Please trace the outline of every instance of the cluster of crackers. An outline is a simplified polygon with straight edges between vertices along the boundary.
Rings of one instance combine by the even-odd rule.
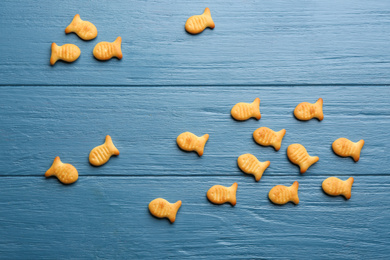
[[[70,24],[66,27],[65,32],[66,34],[71,33],[75,33],[82,39],[88,41],[97,37],[98,32],[96,26],[90,22],[82,20],[79,14],[76,14]],[[51,53],[50,64],[54,65],[59,59],[68,62],[73,62],[77,60],[81,53],[80,48],[74,44],[65,44],[59,47],[56,43],[52,43],[51,48]],[[94,57],[99,60],[108,60],[114,57],[122,59],[123,55],[121,49],[121,45],[122,41],[121,37],[119,37],[113,42],[100,42],[94,47],[93,52]],[[185,28],[188,33],[197,34],[201,32],[208,27],[212,29],[216,26],[215,25],[211,17],[210,9],[206,8],[203,14],[190,17],[185,24]]]
[[[298,165],[302,174],[306,172],[310,166],[319,160],[319,156],[310,156],[304,146],[300,144],[290,144],[287,149],[287,155],[291,163]],[[261,162],[253,154],[243,154],[238,157],[237,162],[238,166],[244,173],[254,175],[255,180],[258,181],[262,178],[264,171],[271,165],[270,161]],[[291,202],[295,204],[299,204],[298,190],[299,184],[296,180],[289,188],[283,185],[277,185],[270,190],[268,196],[271,202],[281,205]],[[283,138],[287,131],[283,129],[277,132],[267,127],[260,127],[253,132],[253,138],[255,142],[263,146],[272,146],[276,151],[280,150]],[[212,186],[207,193],[207,197],[212,203],[217,204],[229,203],[233,206],[236,205],[236,198],[237,182],[230,187],[226,187],[219,185]],[[322,186],[325,193],[334,196],[343,195],[346,199],[350,199],[352,185],[354,181],[353,177],[343,181],[335,177],[330,177],[323,181]],[[196,151],[200,157],[204,154],[204,148],[209,136],[208,134],[199,137],[189,132],[184,132],[177,137],[177,144],[182,150],[189,151]],[[294,110],[294,114],[297,119],[304,121],[310,120],[316,118],[320,121],[324,119],[323,108],[323,101],[321,97],[317,102],[313,104],[306,102],[298,104]],[[231,110],[231,116],[238,121],[242,121],[254,118],[258,120],[261,118],[260,107],[260,99],[256,98],[252,103],[237,103]],[[332,147],[334,152],[338,155],[344,157],[352,157],[355,161],[359,160],[361,150],[364,144],[364,140],[355,143],[345,138],[339,138],[333,142]],[[168,207],[172,207],[172,214],[176,214],[176,210],[177,203],[171,204],[165,201],[164,206],[161,204],[160,210],[155,209],[156,206],[150,206],[151,213],[160,217],[169,217],[169,213],[167,216],[158,213],[165,212],[163,208]]]
[[[261,162],[253,154],[243,154],[238,157],[237,162],[238,166],[244,173],[253,175],[257,182],[262,178],[264,171],[271,165],[270,161]],[[292,163],[298,165],[302,174],[308,170],[310,166],[319,160],[319,156],[310,156],[304,146],[300,144],[290,144],[287,149],[287,156]],[[271,202],[282,205],[292,201],[295,205],[299,203],[298,190],[299,184],[296,180],[291,186],[277,185],[270,190],[268,196]],[[275,131],[266,127],[260,127],[253,132],[253,138],[255,142],[263,146],[272,146],[276,151],[280,150],[283,138],[286,133],[286,129]],[[183,203],[179,200],[175,203],[170,203],[161,197],[149,202],[149,209],[151,214],[159,218],[168,218],[172,223],[175,221],[177,212]],[[184,151],[194,151],[201,157],[204,153],[205,145],[209,138],[209,133],[199,137],[190,132],[184,132],[179,135],[176,140],[178,146]],[[60,157],[56,157],[50,169],[45,173],[46,177],[55,176],[64,184],[74,183],[78,178],[78,171],[73,165],[61,163]],[[119,150],[114,146],[111,137],[107,135],[105,143],[92,149],[89,156],[89,162],[95,166],[103,165],[114,155],[119,155]],[[230,203],[232,207],[236,205],[237,182],[230,187],[215,185],[208,190],[207,197],[214,204]],[[253,118],[261,120],[260,105],[260,99],[256,98],[252,103],[238,102],[231,110],[231,116],[239,122]],[[325,193],[334,196],[343,195],[346,199],[350,199],[352,185],[354,181],[353,177],[343,181],[335,177],[330,177],[323,181],[322,186]],[[323,101],[321,97],[315,104],[305,102],[298,104],[294,110],[294,114],[297,119],[305,121],[316,118],[320,121],[324,119],[323,108]],[[355,143],[345,138],[339,138],[333,142],[332,147],[336,154],[343,157],[352,157],[355,162],[359,160],[361,150],[364,144],[364,140]],[[81,20],[80,16],[77,14],[69,26],[65,29],[66,33],[75,32],[82,40],[93,40],[97,35],[97,29],[91,22]],[[190,17],[185,24],[186,31],[192,34],[198,34],[208,27],[212,29],[216,26],[211,18],[210,9],[206,8],[203,14]],[[121,45],[121,39],[119,36],[114,43],[101,42],[96,45],[92,54],[99,60],[107,60],[113,57],[122,58]],[[75,61],[80,55],[80,49],[75,45],[69,43],[59,47],[53,42],[52,47],[51,66],[59,59],[69,62]]]
[[[66,34],[71,33],[75,33],[82,39],[88,41],[93,39],[97,37],[98,32],[96,26],[89,21],[85,21],[81,19],[79,14],[76,14],[73,19],[71,23],[66,27],[65,32]],[[59,60],[62,60],[68,62],[73,62],[78,59],[81,53],[79,47],[73,44],[66,44],[59,46],[53,42],[51,46],[51,53],[50,64],[53,65]],[[118,59],[122,59],[121,43],[122,41],[121,37],[117,37],[117,39],[113,42],[100,42],[94,47],[93,52],[94,57],[99,60],[108,60],[116,56]]]
[[[61,162],[60,157],[57,156],[54,161],[51,167],[46,171],[45,175],[46,177],[55,176],[64,184],[71,184],[77,181],[78,177],[78,171],[73,165],[69,164],[65,164]],[[98,146],[92,149],[89,155],[89,163],[95,166],[100,166],[104,164],[109,160],[111,156],[115,155],[119,155],[119,150],[115,146],[112,141],[111,137],[107,134],[104,144]]]

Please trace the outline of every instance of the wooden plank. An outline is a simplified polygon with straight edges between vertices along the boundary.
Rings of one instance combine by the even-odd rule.
[[[16,0],[5,0],[0,3],[0,39],[0,84],[46,84],[153,85],[192,84],[196,85],[253,84],[322,84],[347,83],[390,84],[389,72],[390,66],[389,41],[390,34],[389,1],[373,0],[368,4],[363,0],[333,0],[322,2],[294,1],[232,1],[228,3],[222,0],[189,2],[181,1],[144,0],[102,1],[94,2],[92,9],[90,1],[40,1],[38,9],[35,2]],[[50,46],[53,41],[59,44],[73,43],[81,47],[81,57],[73,64],[58,63],[53,67],[49,66]],[[83,41],[75,35],[65,35],[64,30],[76,13],[95,24],[99,32],[98,38],[90,42]],[[93,58],[92,51],[96,43],[102,41],[113,41],[119,34],[123,39],[122,46],[124,57],[121,61],[115,60],[100,62]],[[202,13],[206,6],[210,7],[216,28],[195,36],[187,34],[184,29],[185,20],[192,15]]]
[[[133,176],[166,175],[230,175],[239,176],[243,174],[236,165],[237,157],[244,153],[254,153],[261,161],[270,160],[271,164],[265,175],[299,175],[297,167],[289,162],[286,155],[287,146],[292,143],[301,143],[308,149],[309,153],[320,157],[320,161],[309,169],[307,175],[326,174],[358,175],[363,174],[389,174],[389,141],[390,116],[389,87],[280,87],[276,89],[271,87],[222,87],[194,88],[165,87],[157,88],[147,87],[131,88],[109,87],[58,87],[18,87],[2,88],[0,95],[0,133],[1,139],[0,160],[1,166],[0,175],[28,175],[41,176],[50,166],[55,156],[60,156],[63,161],[74,164],[81,175],[129,175]],[[103,143],[106,134],[110,134],[121,153],[102,167],[93,167],[88,162],[88,155],[92,148]],[[210,138],[205,148],[205,155],[200,158],[194,153],[183,152],[176,146],[176,136],[185,131],[190,131],[198,135],[209,133]],[[263,125],[276,130],[284,128],[288,131],[278,153],[271,147],[261,147],[252,140],[252,132]],[[335,155],[331,148],[332,142],[341,136],[357,141],[363,138],[366,142],[361,154],[361,160],[356,163],[350,158],[342,158]],[[319,96],[323,98],[325,118],[322,122],[315,120],[304,122],[294,119],[293,112],[296,105],[303,101],[315,102]],[[229,111],[236,102],[251,102],[257,95],[261,100],[260,106],[262,117],[259,121],[251,120],[240,122],[233,120]]]
[[[310,259],[319,258],[386,259],[390,253],[390,229],[388,222],[390,215],[390,201],[388,195],[390,176],[356,176],[351,199],[347,201],[341,197],[330,197],[321,192],[321,183],[327,176],[264,176],[260,183],[255,183],[252,179],[239,177],[82,177],[74,185],[64,186],[56,180],[37,177],[0,177],[0,258],[9,259],[24,257],[45,259],[64,258],[99,258],[112,259],[185,257],[220,258],[279,258]],[[267,196],[269,190],[276,184],[291,184],[295,179],[300,181],[300,202],[296,207],[292,204],[277,206],[269,202]],[[163,197],[171,201],[182,200],[183,204],[178,213],[176,223],[170,224],[168,220],[156,219],[149,214],[147,205],[155,197]],[[229,205],[216,206],[208,202],[205,195],[210,186],[217,184],[231,185],[234,181],[238,181],[237,204],[234,208]]]

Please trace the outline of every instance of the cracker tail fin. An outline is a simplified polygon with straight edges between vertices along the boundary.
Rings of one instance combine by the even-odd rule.
[[[344,195],[344,196],[347,200],[351,198],[351,192],[352,186],[354,182],[354,178],[352,177],[351,177],[344,182],[346,182],[346,186],[347,186],[343,195]]]
[[[278,151],[281,147],[282,140],[286,132],[286,131],[287,130],[284,129],[280,130],[280,131],[275,134],[277,134],[276,143],[274,145],[275,150]]]
[[[270,161],[265,161],[263,164],[263,169],[266,170],[270,165]]]
[[[205,145],[209,138],[209,134],[206,134],[202,136],[199,141],[201,144],[197,147],[196,151],[200,157],[201,156],[202,156],[204,152],[204,149]]]
[[[257,98],[252,102],[253,111],[253,115],[257,120],[261,119],[260,106],[260,100],[261,99]]]
[[[67,34],[73,32],[75,29],[76,24],[80,21],[81,21],[80,15],[78,14],[76,14],[73,19],[71,23],[66,27],[65,32]]]
[[[236,182],[229,188],[230,192],[229,190],[230,194],[230,199],[229,201],[233,207],[234,206],[236,205],[236,196],[237,188],[238,186]]]
[[[208,25],[208,27],[212,29],[215,28],[215,23],[214,23],[212,18],[211,15],[210,9],[207,7],[206,7],[203,14],[204,15],[207,17]]]
[[[58,52],[59,46],[55,43],[53,42],[51,46],[51,53],[50,64],[53,65],[57,62],[59,58],[58,56]]]
[[[306,172],[308,168],[319,160],[319,157],[317,156],[311,156],[306,163],[303,164],[300,168],[300,173],[302,174]]]
[[[266,162],[262,162],[260,167],[259,168],[258,172],[256,172],[255,176],[255,180],[258,181],[261,179],[264,172],[269,166],[270,165],[270,161],[264,161]]]
[[[170,216],[169,214],[169,219],[171,223],[174,223],[175,222],[177,213],[182,204],[182,201],[180,200],[178,201],[172,205],[172,210]]]
[[[311,157],[311,165],[319,161],[319,157],[318,156],[315,156]]]
[[[294,204],[298,204],[299,202],[298,192],[299,184],[297,181],[295,181],[290,188],[291,188],[292,192],[292,196],[291,200]]]
[[[306,163],[301,165],[300,166],[300,172],[301,174],[305,173],[310,166],[308,163]]]
[[[105,143],[108,147],[110,151],[113,155],[119,155],[120,153],[119,151],[115,146],[112,141],[112,138],[108,135],[107,134],[105,141]]]
[[[62,163],[59,156],[56,156],[50,168],[46,171],[45,176],[45,177],[49,177],[53,175],[54,173],[55,175],[55,170],[58,166],[62,164]]]
[[[364,141],[363,139],[361,140],[360,141],[356,143],[356,147],[357,146],[355,151],[353,155],[352,156],[355,162],[359,161],[360,157],[360,154],[365,142]]]
[[[205,143],[207,142],[209,138],[209,134],[206,134],[201,137],[203,138]]]
[[[322,121],[324,117],[323,110],[323,99],[321,98],[319,98],[315,104],[316,104],[317,108],[316,112],[316,116],[320,122],[321,121]]]
[[[116,56],[119,60],[122,59],[123,56],[121,48],[122,38],[119,36],[114,42],[114,43],[116,50]]]

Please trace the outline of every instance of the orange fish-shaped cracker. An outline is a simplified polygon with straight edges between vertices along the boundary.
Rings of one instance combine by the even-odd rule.
[[[233,118],[237,120],[242,121],[246,120],[252,117],[256,118],[258,121],[261,117],[260,109],[259,107],[260,103],[260,99],[256,98],[253,102],[254,103],[247,103],[241,102],[236,104],[231,110],[231,114]]]
[[[326,194],[333,196],[343,195],[346,199],[350,199],[351,197],[351,189],[354,182],[354,179],[355,178],[351,177],[345,181],[342,181],[341,179],[334,177],[330,177],[323,181],[322,186],[323,189]]]
[[[269,198],[273,203],[282,205],[287,203],[291,201],[295,204],[299,204],[298,190],[299,184],[296,180],[292,185],[293,186],[287,187],[282,185],[278,185],[272,188],[269,193],[268,196]]]
[[[196,34],[200,33],[205,29],[208,27],[212,29],[216,26],[215,25],[213,21],[211,16],[210,9],[208,8],[207,7],[202,15],[198,15],[192,16],[186,21],[185,26],[186,31],[191,34]]]
[[[109,160],[112,155],[119,155],[119,151],[114,145],[110,136],[108,135],[107,134],[105,141],[105,143],[92,149],[89,155],[89,161],[92,165],[96,166],[100,166],[104,164]]]
[[[196,151],[200,157],[203,155],[205,145],[208,140],[210,134],[206,134],[201,137],[199,137],[189,132],[184,132],[178,136],[176,141],[177,141],[178,146],[183,150],[188,151]]]
[[[300,144],[292,144],[288,146],[287,151],[287,155],[290,161],[295,164],[299,165],[300,169],[300,173],[305,173],[310,166],[315,163],[319,160],[319,156],[310,156],[304,146]]]
[[[254,140],[259,144],[265,146],[272,146],[274,147],[277,152],[281,147],[282,140],[287,130],[283,129],[278,132],[276,132],[266,127],[261,127],[254,131],[253,136]]]
[[[78,178],[78,172],[76,168],[73,165],[69,164],[65,164],[61,162],[60,157],[57,156],[54,160],[54,161],[51,167],[46,171],[45,176],[45,177],[56,176],[59,180],[60,181],[65,184],[70,184],[75,182]]]
[[[316,103],[312,104],[313,103],[303,102],[297,105],[294,111],[294,114],[297,119],[305,121],[309,120],[313,118],[317,118],[319,121],[323,120],[324,116],[323,111],[323,99],[319,98]]]
[[[239,168],[244,172],[248,174],[251,174],[255,176],[255,180],[258,181],[260,180],[265,170],[269,167],[271,161],[261,162],[253,155],[251,154],[244,154],[240,156],[239,156],[237,161],[238,163]]]
[[[59,47],[56,43],[52,43],[51,48],[51,53],[50,64],[53,65],[59,60],[62,60],[68,62],[72,62],[78,59],[81,53],[80,48],[73,44],[65,44]]]
[[[116,56],[119,60],[123,57],[121,49],[121,44],[122,40],[120,36],[113,42],[100,42],[94,47],[93,52],[94,57],[99,60],[108,60]]]
[[[149,210],[152,215],[158,218],[165,218],[165,217],[169,219],[171,223],[175,222],[177,212],[181,206],[182,202],[180,200],[173,204],[169,203],[167,200],[160,198],[156,198],[158,199],[155,199],[149,203]]]
[[[76,14],[73,19],[71,23],[66,27],[65,32],[67,34],[73,32],[75,32],[81,39],[86,40],[91,40],[97,37],[98,32],[96,26],[92,24],[92,23],[88,21],[84,21],[81,19],[79,14]]]
[[[335,153],[340,156],[345,157],[351,156],[353,158],[355,162],[359,161],[360,157],[361,150],[364,145],[364,140],[360,140],[360,141],[355,143],[345,138],[340,138],[336,140],[332,143],[332,148]]]
[[[212,203],[217,204],[223,204],[227,202],[228,202],[233,206],[237,205],[236,204],[236,199],[237,183],[234,183],[231,187],[227,187],[220,185],[215,185],[209,189],[207,193],[207,197]]]

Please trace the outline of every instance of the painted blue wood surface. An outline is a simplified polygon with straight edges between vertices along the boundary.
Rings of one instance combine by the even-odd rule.
[[[229,1],[164,1],[160,0],[80,1],[32,1],[2,0],[0,4],[0,28],[1,42],[0,77],[3,84],[29,84],[54,85],[58,84],[145,85],[200,84],[204,85],[247,84],[304,84],[365,83],[390,84],[389,72],[390,68],[390,0],[373,0],[368,2],[364,0],[296,1],[255,1],[251,0]],[[63,31],[76,13],[95,24],[98,30],[98,38],[88,42],[83,41],[73,34],[67,35]],[[60,44],[73,43],[80,47],[82,54],[74,64],[57,63],[53,68],[49,64],[51,42]],[[93,47],[99,41],[113,41],[118,36],[122,37],[123,60],[97,61],[92,56]],[[206,6],[210,7],[216,26],[214,30],[207,30],[198,35],[188,35],[184,29],[184,22],[192,15],[202,13]]]
[[[183,258],[256,258],[315,259],[319,258],[340,259],[385,259],[390,254],[388,217],[390,213],[389,176],[356,177],[351,199],[347,201],[340,197],[329,197],[322,192],[321,183],[327,176],[307,176],[299,177],[300,186],[299,191],[300,203],[281,206],[271,204],[267,198],[268,191],[276,184],[288,184],[293,182],[298,176],[264,176],[259,184],[249,178],[237,177],[161,177],[83,177],[72,186],[64,186],[54,179],[34,178],[22,178],[2,177],[0,194],[1,248],[2,258],[57,258],[154,258],[158,259],[170,257]],[[178,213],[175,223],[171,225],[168,220],[156,219],[149,214],[147,206],[151,200],[162,195],[170,201],[182,200],[183,204]],[[207,189],[216,183],[227,185],[238,181],[237,206],[215,205],[208,202],[206,196]]]
[[[1,156],[2,160],[0,198],[2,233],[0,237],[0,250],[5,258],[26,255],[45,258],[62,257],[89,258],[180,257],[209,257],[313,258],[319,255],[331,258],[357,258],[384,257],[390,253],[389,215],[390,211],[389,186],[389,121],[388,87],[282,87],[185,87],[34,87],[3,87],[1,93],[3,115],[0,120],[2,141]],[[56,155],[78,167],[80,178],[74,185],[64,186],[55,179],[45,179],[43,175]],[[285,153],[287,145],[294,142],[304,143],[309,152],[319,156],[321,160],[302,176],[297,167],[288,162]],[[300,204],[281,207],[271,204],[266,197],[271,187],[278,184],[290,185],[295,179],[300,182]],[[236,157],[245,152],[252,152],[262,160],[271,160],[271,165],[258,184],[236,167]],[[183,205],[174,224],[151,217],[146,204],[156,197],[163,197],[171,201],[182,200]],[[328,197],[321,190],[321,182],[329,176],[356,177],[351,200]],[[214,184],[231,185],[234,181],[239,183],[238,204],[233,209],[230,205],[216,206],[209,203],[204,194]],[[107,133],[111,134],[121,154],[100,168],[90,166],[87,159],[90,150],[101,143]],[[331,142],[341,136],[347,136],[355,141],[363,137],[366,141],[360,162],[355,163],[349,158],[340,158],[331,151]],[[276,153],[272,148],[259,146],[252,141],[252,131],[263,125],[276,129],[284,127],[288,130],[281,149]],[[178,149],[175,142],[176,135],[187,130],[200,134],[211,133],[202,158],[193,153],[186,153]],[[319,95],[324,98],[325,120],[302,122],[295,119],[292,112],[296,104],[304,99],[314,102]],[[262,119],[243,122],[234,121],[229,114],[232,105],[239,101],[251,101],[255,95],[261,97]]]
[[[318,257],[336,259],[387,259],[390,254],[390,141],[389,65],[390,2],[381,0],[312,2],[306,1],[178,1],[44,1],[34,2],[5,0],[0,2],[0,174],[0,259],[16,259],[101,258],[105,259],[166,258],[254,258],[313,259]],[[55,178],[45,179],[43,175],[58,154],[64,162],[75,164],[80,174],[79,180],[71,186],[61,185]],[[163,197],[172,202],[180,199],[184,202],[174,224],[151,217],[146,206],[155,197]],[[267,193],[276,184],[290,185],[295,179],[299,181],[300,205],[275,206],[267,200]],[[304,144],[311,155],[318,155],[321,159],[303,175],[286,158],[286,147],[295,141]],[[121,153],[99,169],[88,164],[89,150],[103,142],[105,134],[110,134]],[[261,160],[270,160],[272,164],[258,183],[237,168],[236,161],[239,154],[251,152]],[[330,176],[355,177],[351,200],[325,195],[321,189],[322,180]],[[176,136],[184,131],[210,135],[203,157],[181,151],[175,143]],[[211,205],[206,198],[206,191],[214,184],[230,185],[238,181],[238,205]],[[95,24],[100,32],[97,39],[86,43],[73,34],[65,35],[64,29],[76,13]],[[336,156],[331,149],[331,143],[341,136],[366,141],[359,162]],[[123,39],[124,60],[96,61],[92,55],[92,49],[98,41],[113,41],[119,34]],[[252,141],[252,132],[260,126],[288,130],[278,153],[270,147],[261,147]],[[81,47],[81,57],[73,64],[60,63],[49,67],[50,45],[54,40],[57,44],[73,43]],[[295,106],[302,101],[315,102],[319,96],[324,99],[325,120],[302,122],[295,119],[292,112]],[[210,7],[216,28],[195,36],[184,32],[184,22],[189,16],[201,13],[206,6]],[[237,122],[230,117],[230,108],[239,101],[250,102],[260,96],[262,119]]]
[[[0,157],[7,162],[0,170],[0,175],[30,175],[41,176],[50,166],[55,156],[60,156],[64,162],[73,163],[79,170],[80,175],[129,175],[133,176],[166,175],[222,175],[242,175],[236,164],[237,157],[244,153],[254,153],[261,161],[270,160],[271,165],[265,174],[276,175],[299,174],[298,168],[289,162],[286,155],[287,145],[294,143],[302,143],[311,155],[319,155],[320,161],[311,167],[307,173],[312,175],[329,173],[347,175],[388,174],[389,157],[390,143],[385,141],[390,138],[389,101],[390,89],[386,87],[337,87],[327,86],[305,87],[184,87],[128,87],[38,87],[3,87],[0,96],[5,101],[0,107],[4,114],[0,119],[2,142]],[[99,169],[88,164],[88,156],[91,149],[103,142],[106,134],[110,134],[121,154]],[[205,148],[205,156],[199,158],[196,153],[184,153],[176,146],[176,137],[184,131],[190,131],[198,135],[211,134]],[[340,137],[346,137],[354,141],[362,139],[366,141],[360,162],[356,163],[350,158],[340,158],[332,152],[331,143]],[[294,118],[293,111],[296,105],[303,101],[314,102],[320,97],[324,98],[325,119],[321,122],[314,120],[303,122]],[[287,132],[283,140],[281,150],[276,153],[272,147],[263,147],[256,144],[252,137],[254,131],[263,125],[278,131],[285,128]],[[229,114],[231,109],[237,102],[251,102],[259,96],[262,118],[258,121],[253,119],[243,122],[234,121]]]

